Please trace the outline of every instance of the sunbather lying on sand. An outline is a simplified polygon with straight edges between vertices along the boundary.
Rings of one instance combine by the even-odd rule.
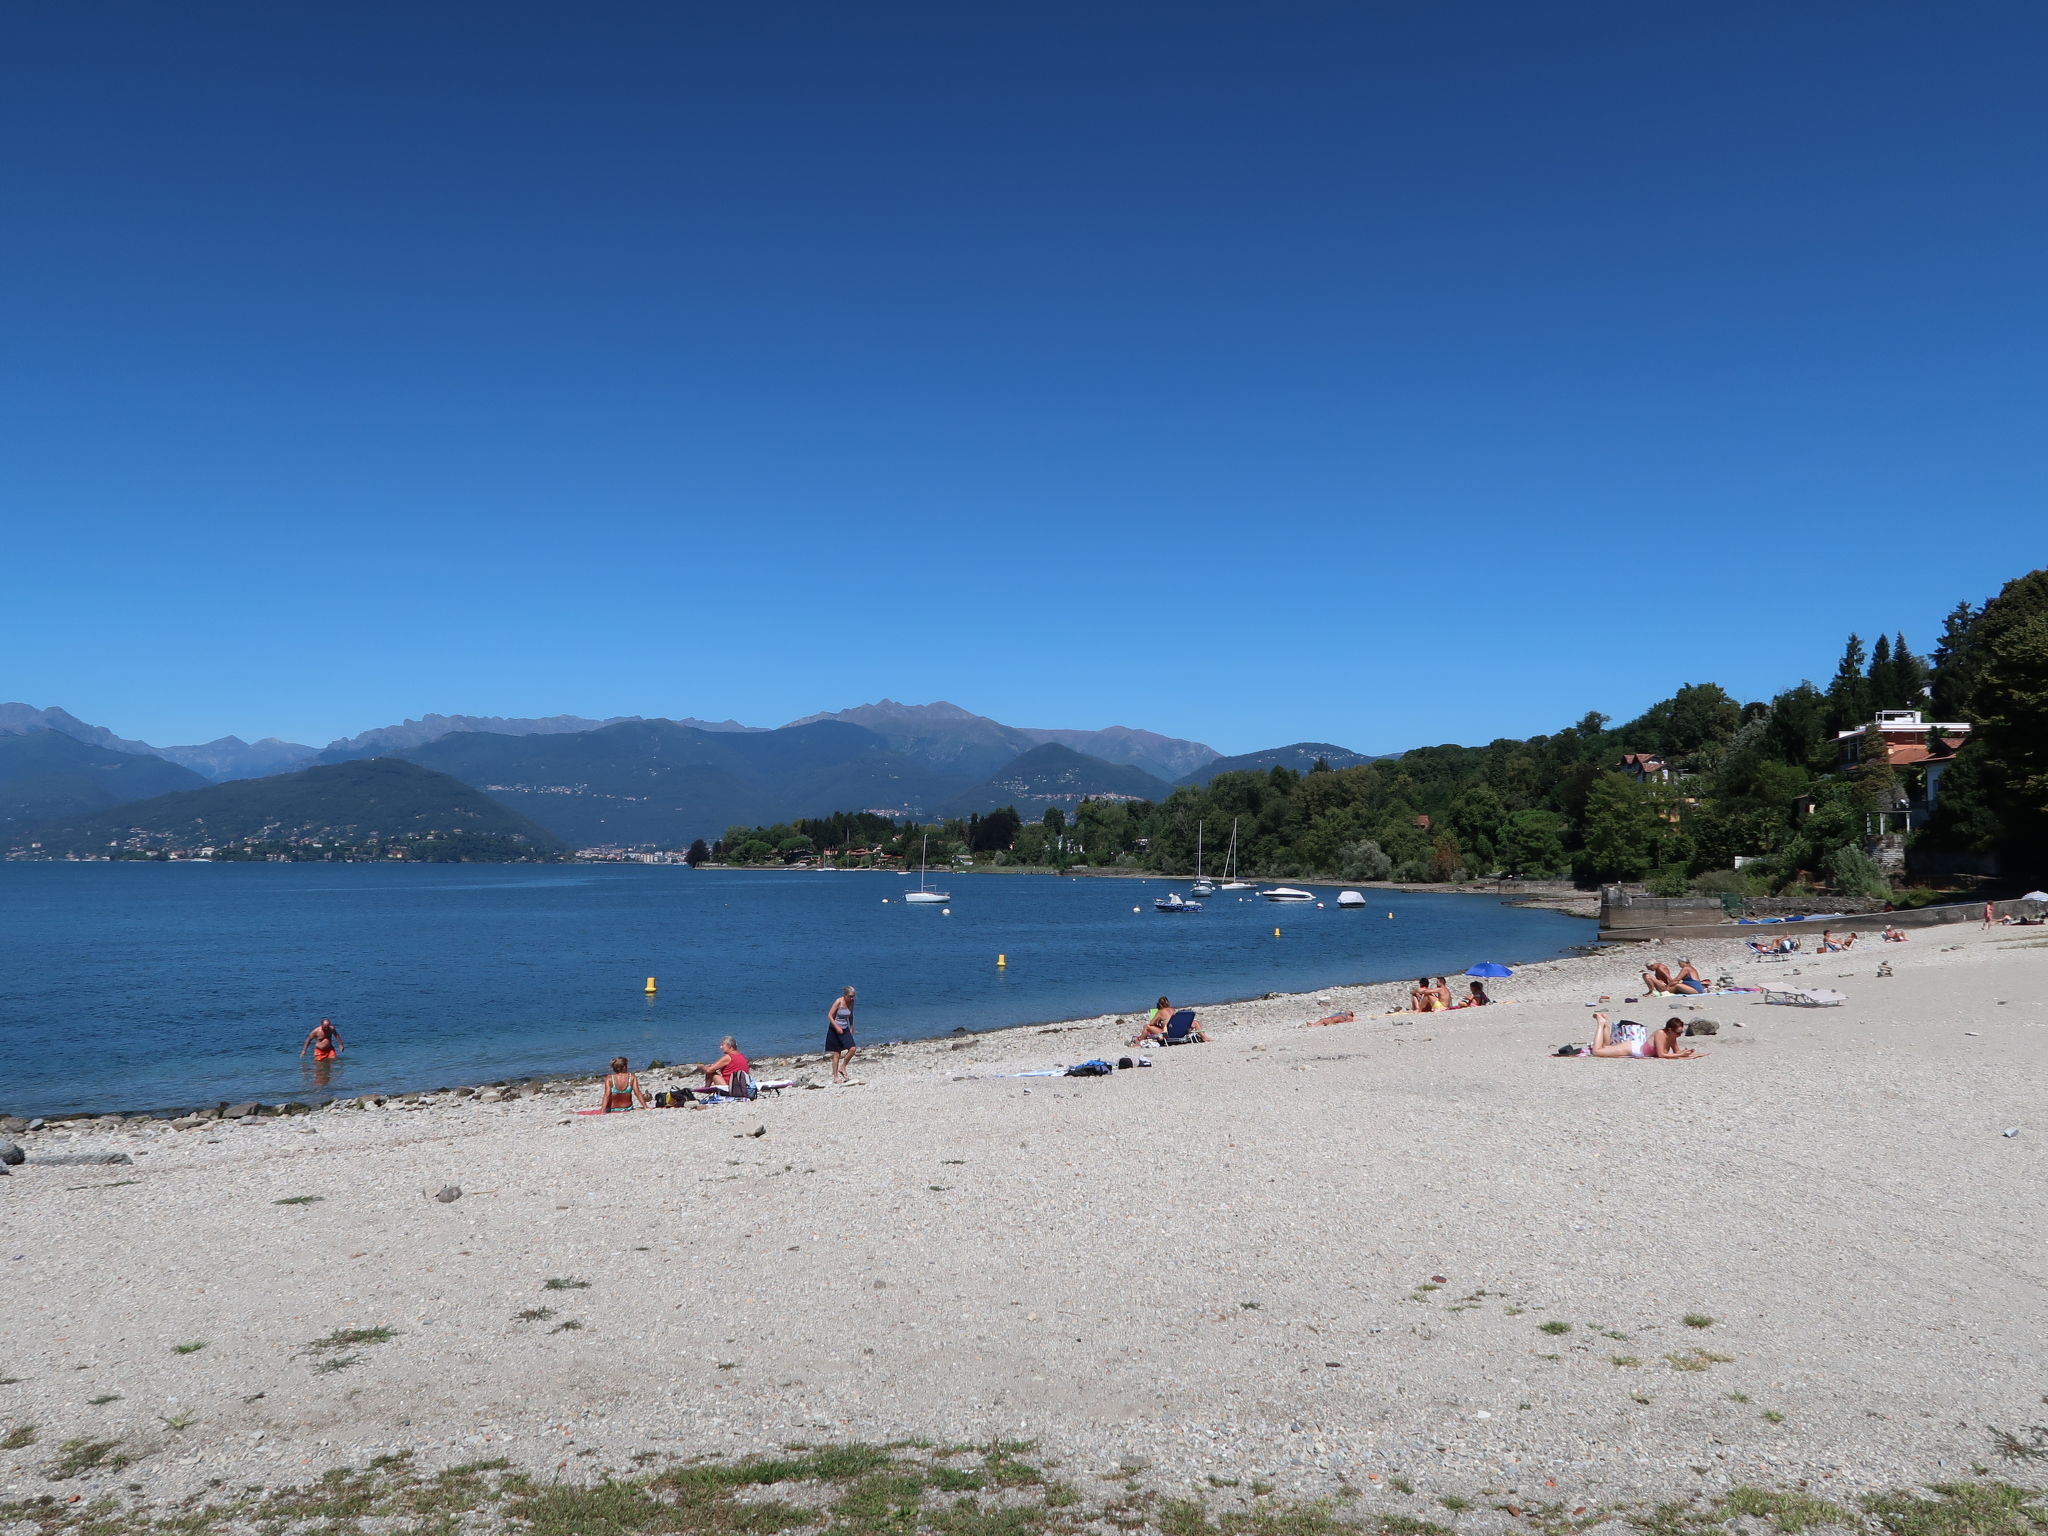
[[[1303,1027],[1320,1027],[1351,1022],[1355,1020],[1355,1015],[1352,1011],[1344,1010],[1306,1023]]]
[[[1907,935],[1894,926],[1888,926],[1883,932],[1882,937],[1884,942],[1907,942]]]
[[[1590,1054],[1599,1057],[1649,1059],[1684,1059],[1700,1057],[1706,1054],[1677,1044],[1686,1029],[1685,1021],[1673,1016],[1665,1025],[1655,1030],[1634,1021],[1623,1020],[1611,1026],[1606,1012],[1595,1012],[1596,1031]]]

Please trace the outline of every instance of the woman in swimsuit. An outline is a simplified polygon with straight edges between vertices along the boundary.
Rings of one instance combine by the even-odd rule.
[[[602,1108],[606,1113],[627,1111],[648,1106],[649,1096],[641,1086],[636,1074],[630,1071],[627,1058],[621,1057],[612,1059],[610,1071],[602,1082]]]
[[[728,1036],[721,1039],[721,1054],[716,1062],[693,1064],[693,1068],[704,1076],[703,1091],[724,1092],[729,1089],[731,1074],[750,1070],[750,1061],[738,1048],[734,1037]]]
[[[341,1038],[329,1019],[323,1019],[308,1034],[302,1046],[301,1054],[302,1060],[310,1049],[316,1062],[333,1062],[344,1047]]]
[[[854,986],[847,986],[828,1008],[825,1050],[832,1060],[832,1082],[848,1083],[847,1068],[857,1049],[854,1033],[854,1008],[856,993]]]
[[[1167,1033],[1168,1023],[1174,1010],[1168,998],[1162,995],[1138,1034],[1127,1043],[1133,1046],[1140,1046],[1164,1039]]]
[[[1590,1054],[1601,1057],[1645,1059],[1682,1059],[1700,1057],[1705,1054],[1676,1044],[1686,1028],[1685,1021],[1674,1017],[1656,1031],[1633,1021],[1623,1020],[1611,1026],[1606,1012],[1595,1012],[1596,1032]]]
[[[1469,994],[1467,999],[1459,1003],[1458,1007],[1488,1006],[1492,1001],[1480,980],[1474,980],[1469,983]]]

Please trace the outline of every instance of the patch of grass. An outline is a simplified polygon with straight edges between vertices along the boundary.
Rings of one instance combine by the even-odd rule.
[[[1409,1516],[1389,1513],[1379,1516],[1377,1524],[1381,1536],[1452,1536],[1449,1528],[1437,1523]]]
[[[1716,1320],[1710,1316],[1698,1313],[1688,1313],[1682,1316],[1681,1321],[1684,1326],[1695,1329],[1703,1329],[1713,1326]]]
[[[1855,1519],[1849,1512],[1825,1500],[1800,1492],[1784,1492],[1739,1485],[1718,1500],[1717,1509],[1730,1515],[1764,1521],[1774,1529],[1791,1535],[1818,1526],[1855,1524]]]
[[[1437,1501],[1443,1508],[1453,1511],[1461,1511],[1471,1507],[1469,1501],[1457,1495],[1442,1495]]]
[[[1244,1310],[1260,1310],[1261,1304],[1257,1301],[1240,1301],[1240,1308]]]
[[[1412,1495],[1414,1491],[1413,1482],[1404,1474],[1391,1474],[1383,1480],[1389,1488],[1405,1495]]]
[[[1504,1315],[1511,1316],[1515,1316],[1524,1315],[1528,1309],[1511,1305],[1504,1308]]]
[[[174,1431],[186,1429],[195,1421],[195,1415],[186,1413],[159,1416],[166,1427]]]
[[[1785,1415],[1781,1412],[1774,1410],[1764,1410],[1760,1416],[1767,1422],[1774,1424],[1780,1424],[1785,1422]]]
[[[1624,1355],[1610,1355],[1607,1360],[1614,1366],[1622,1368],[1638,1368],[1642,1363],[1639,1357]]]
[[[526,1322],[549,1321],[557,1315],[556,1308],[542,1306],[523,1309],[513,1315],[515,1321]]]
[[[1748,1404],[1751,1400],[1748,1394],[1738,1391],[1728,1393],[1728,1401],[1743,1404]]]
[[[362,1363],[363,1358],[360,1354],[331,1355],[319,1360],[311,1368],[314,1373],[322,1374],[336,1373],[353,1367]]]
[[[53,1481],[65,1480],[88,1472],[120,1470],[130,1464],[133,1458],[120,1452],[118,1440],[73,1439],[63,1442],[58,1459],[47,1469],[46,1476]]]
[[[95,1396],[88,1400],[89,1406],[103,1406],[123,1399],[121,1395],[108,1393]]]
[[[307,1206],[321,1201],[326,1197],[316,1194],[311,1194],[283,1198],[273,1201],[273,1205],[286,1206]]]
[[[2048,1525],[2048,1509],[2042,1508],[2043,1493],[1998,1482],[1932,1484],[1926,1492],[1898,1492],[1867,1497],[1862,1508],[1887,1536],[2035,1536]]]
[[[586,1326],[582,1320],[576,1319],[569,1319],[557,1324],[554,1328],[550,1329],[550,1333],[558,1333],[566,1331],[580,1331]]]
[[[1419,1292],[1432,1292],[1442,1288],[1439,1284],[1431,1282],[1423,1282],[1416,1285],[1415,1289]]]
[[[206,1341],[191,1341],[177,1344],[173,1346],[173,1352],[179,1355],[190,1355],[203,1350],[209,1346]]]
[[[0,1437],[0,1450],[17,1450],[27,1448],[35,1443],[39,1434],[38,1427],[32,1424],[22,1424],[14,1427],[4,1437]]]
[[[1675,1371],[1694,1372],[1702,1372],[1710,1369],[1711,1361],[1700,1352],[1694,1352],[1667,1354],[1664,1358],[1669,1367]]]
[[[590,1281],[575,1277],[558,1276],[545,1279],[544,1289],[551,1291],[560,1291],[586,1289],[591,1287]]]
[[[1631,1393],[1631,1400],[1640,1405],[1649,1405],[1653,1400],[1651,1395],[1640,1392]]]
[[[1538,1325],[1538,1331],[1550,1335],[1559,1336],[1572,1332],[1572,1323],[1555,1320],[1550,1320]]]

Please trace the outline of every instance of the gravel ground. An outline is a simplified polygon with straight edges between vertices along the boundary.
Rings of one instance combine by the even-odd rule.
[[[1507,1006],[1422,1017],[1390,1015],[1406,988],[1338,989],[1205,1010],[1211,1044],[1153,1053],[1154,1067],[1093,1080],[1003,1075],[1124,1052],[1128,1017],[901,1046],[862,1056],[857,1087],[798,1089],[751,1106],[584,1118],[594,1083],[490,1104],[445,1098],[197,1128],[79,1122],[19,1136],[31,1159],[1,1182],[0,1431],[35,1425],[36,1443],[0,1453],[8,1497],[139,1484],[154,1495],[293,1480],[377,1453],[413,1449],[429,1467],[499,1455],[547,1471],[622,1464],[635,1451],[730,1454],[827,1439],[1030,1440],[1075,1475],[1139,1460],[1162,1491],[1230,1475],[1310,1496],[1406,1477],[1421,1498],[1519,1489],[1527,1496],[1626,1498],[1804,1481],[1830,1494],[1963,1474],[1991,1460],[1990,1431],[2039,1422],[2048,1381],[2044,1292],[2043,943],[2022,932],[1953,929],[1785,965],[1738,962],[1739,943],[1682,947],[1706,970],[1845,990],[1841,1009],[1766,1007],[1753,994],[1704,998],[1693,1011],[1721,1024],[1702,1061],[1552,1059],[1557,1044],[1590,1037],[1589,999],[1626,997],[1650,945],[1527,967],[1495,989]],[[58,1445],[112,1439],[133,1465],[49,1483]],[[125,1151],[133,1166],[38,1166],[44,1155]],[[389,1340],[309,1349],[336,1329],[389,1329]],[[1305,1020],[1347,1007],[1357,1022],[1305,1030]]]

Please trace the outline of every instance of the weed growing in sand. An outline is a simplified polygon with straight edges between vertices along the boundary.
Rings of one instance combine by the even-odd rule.
[[[1596,1329],[1600,1336],[1619,1342],[1626,1342],[1630,1336],[1623,1331],[1606,1328]]]
[[[1698,1313],[1687,1313],[1680,1319],[1684,1326],[1695,1329],[1703,1329],[1713,1326],[1716,1320],[1710,1316]]]
[[[582,1330],[586,1325],[579,1319],[569,1319],[557,1324],[554,1328],[550,1329],[550,1333],[558,1333],[566,1331],[575,1331]]]
[[[590,1281],[574,1277],[550,1277],[544,1283],[544,1289],[551,1291],[560,1291],[586,1289],[591,1287]]]
[[[1668,1354],[1663,1357],[1672,1370],[1690,1372],[1704,1372],[1717,1363],[1732,1363],[1734,1357],[1699,1349],[1679,1353]]]
[[[102,1406],[122,1400],[121,1394],[108,1394],[97,1395],[88,1400],[90,1406]]]
[[[307,1344],[302,1352],[315,1353],[336,1353],[361,1346],[387,1342],[398,1336],[399,1330],[384,1326],[365,1328],[338,1329],[329,1335]]]
[[[1439,1284],[1431,1282],[1423,1282],[1418,1284],[1415,1288],[1418,1292],[1431,1292],[1442,1288]]]
[[[1642,1363],[1639,1357],[1624,1355],[1609,1355],[1608,1360],[1611,1365],[1622,1368],[1638,1368]]]
[[[1414,1491],[1412,1481],[1406,1476],[1402,1474],[1392,1474],[1385,1479],[1386,1485],[1396,1491],[1405,1495],[1412,1495]]]
[[[556,1309],[544,1306],[523,1309],[513,1315],[515,1321],[528,1322],[548,1321],[557,1315]]]
[[[1780,1424],[1784,1422],[1786,1417],[1783,1413],[1773,1410],[1764,1410],[1761,1416],[1767,1423]]]
[[[1456,1495],[1443,1495],[1436,1501],[1444,1508],[1455,1512],[1471,1508],[1470,1501]]]
[[[1559,1336],[1572,1333],[1572,1324],[1563,1321],[1551,1320],[1538,1325],[1538,1331],[1548,1335]]]
[[[1738,1391],[1728,1393],[1728,1401],[1743,1404],[1748,1404],[1751,1400],[1748,1394]]]
[[[45,1472],[49,1480],[64,1480],[92,1471],[116,1471],[129,1465],[133,1458],[119,1453],[118,1440],[100,1440],[73,1439],[63,1442],[59,1458]]]
[[[336,1373],[353,1367],[362,1363],[363,1357],[357,1354],[331,1356],[321,1359],[312,1366],[312,1371],[317,1374],[327,1374]]]
[[[1517,1316],[1524,1315],[1528,1309],[1511,1305],[1504,1308],[1504,1314],[1508,1316]]]
[[[1639,1392],[1631,1393],[1631,1400],[1640,1405],[1647,1405],[1651,1403],[1653,1399],[1649,1394]]]
[[[37,1426],[30,1424],[21,1424],[9,1431],[4,1437],[0,1437],[0,1450],[15,1450],[27,1448],[36,1442],[39,1432]]]
[[[195,1420],[195,1416],[187,1413],[160,1416],[166,1427],[174,1431],[182,1430],[190,1426]]]
[[[2048,1426],[2027,1426],[2024,1436],[1989,1426],[1994,1453],[2001,1458],[2019,1460],[2048,1460]]]
[[[190,1355],[208,1348],[207,1341],[191,1341],[177,1344],[173,1346],[173,1353],[180,1355]]]
[[[316,1194],[311,1194],[283,1198],[273,1201],[273,1205],[286,1206],[307,1206],[321,1201],[326,1197]]]
[[[1241,1301],[1240,1308],[1244,1310],[1259,1310],[1261,1305],[1258,1301]]]

